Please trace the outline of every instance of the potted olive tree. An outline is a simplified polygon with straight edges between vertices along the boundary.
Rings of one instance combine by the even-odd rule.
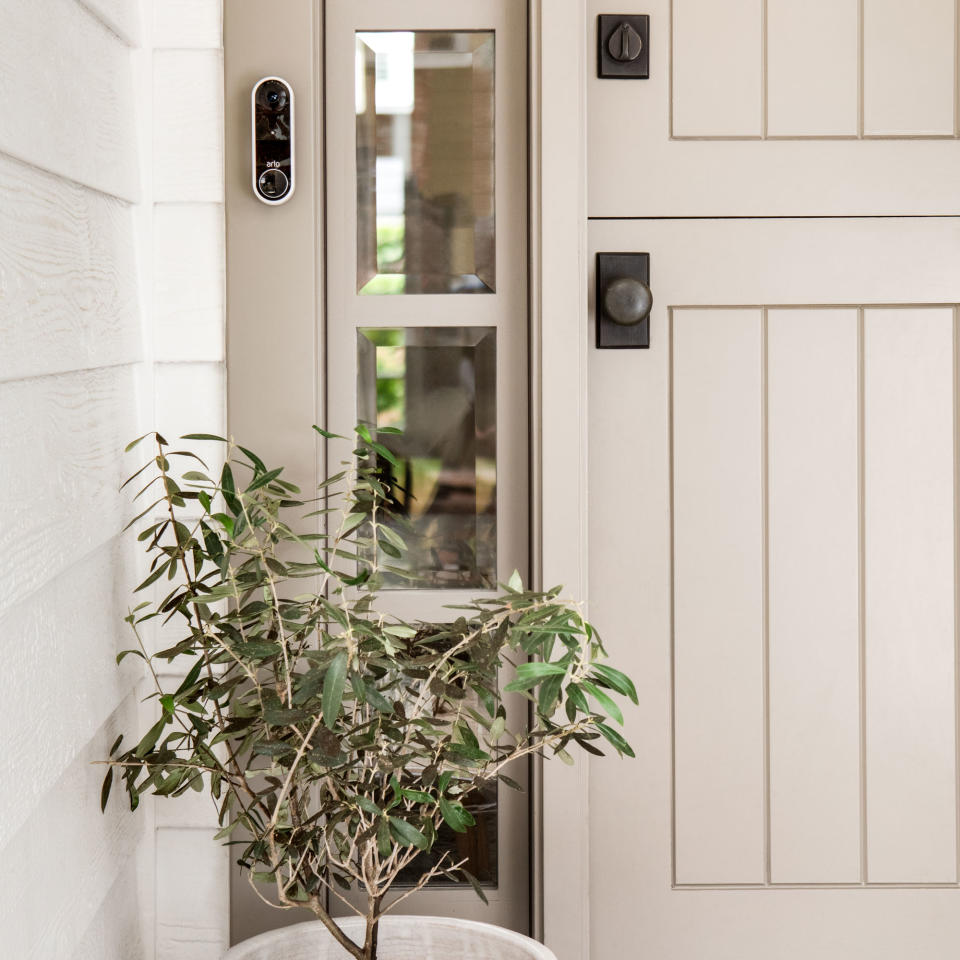
[[[558,600],[558,590],[527,591],[516,574],[493,596],[450,611],[449,623],[404,622],[378,611],[377,594],[385,576],[406,576],[404,529],[387,471],[394,454],[361,424],[352,460],[321,486],[320,498],[308,504],[282,473],[242,446],[206,434],[187,435],[184,440],[214,440],[226,444],[225,467],[214,477],[190,450],[171,451],[163,436],[147,434],[156,448],[136,475],[145,507],[133,522],[152,561],[140,591],[159,581],[170,584],[158,603],[142,602],[127,617],[137,644],[119,655],[143,657],[156,683],[157,722],[127,747],[119,737],[111,751],[101,799],[105,807],[115,778],[121,780],[132,810],[146,792],[173,798],[193,789],[210,793],[222,827],[217,837],[232,846],[255,888],[265,885],[281,908],[305,907],[319,920],[258,937],[229,953],[238,958],[348,957],[375,960],[381,943],[385,960],[415,955],[440,960],[477,956],[548,957],[550,952],[532,941],[489,925],[385,915],[437,876],[468,881],[484,896],[463,858],[430,855],[442,826],[461,833],[472,827],[471,799],[491,783],[517,787],[507,771],[522,758],[545,750],[569,763],[572,743],[598,755],[602,744],[631,757],[632,750],[614,726],[623,722],[615,694],[637,702],[633,682],[605,662],[601,640],[575,607]],[[180,624],[182,640],[152,655],[141,638],[143,624],[156,618]],[[507,729],[503,696],[511,691],[531,700],[530,721],[523,729]],[[182,664],[180,685],[164,690],[156,663]],[[335,922],[328,905],[341,900],[358,915]],[[514,678],[502,688],[498,677],[509,668]],[[312,520],[313,533],[301,529],[304,511]],[[397,877],[418,878],[401,888]]]

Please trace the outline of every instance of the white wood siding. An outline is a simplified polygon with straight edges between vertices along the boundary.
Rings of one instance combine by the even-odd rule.
[[[141,563],[136,547],[119,533],[131,509],[118,487],[133,459],[120,456],[126,441],[154,426],[175,436],[187,430],[224,431],[222,92],[220,0],[0,0],[0,223],[0,646],[7,680],[0,704],[0,742],[5,777],[0,813],[0,851],[10,868],[0,883],[0,929],[6,954],[24,960],[152,960],[157,957],[218,960],[228,943],[228,856],[211,838],[216,829],[210,806],[146,800],[132,815],[117,791],[104,817],[99,810],[100,760],[120,730],[133,731],[153,709],[138,703],[144,692],[142,672],[132,658],[115,669],[114,654],[131,644],[123,619]],[[180,866],[185,849],[191,853],[189,875]]]
[[[0,126],[0,151],[71,180],[127,200],[136,200],[138,190],[136,139],[134,135],[132,66],[129,46],[98,17],[75,0],[0,0],[0,90],[3,94],[3,122]]]
[[[143,324],[137,277],[136,201],[140,195],[134,46],[139,36],[139,4],[122,0],[0,0],[0,274],[0,647],[6,680],[0,707],[0,741],[5,776],[0,816],[0,854],[8,867],[0,881],[0,920],[5,956],[34,960],[76,957],[121,960],[152,956],[152,876],[143,867],[152,861],[150,808],[131,815],[119,797],[101,816],[98,795],[104,769],[91,762],[104,757],[117,732],[136,724],[140,672],[134,663],[116,670],[113,657],[128,641],[121,617],[134,566],[129,545],[118,540],[126,509],[118,488],[123,474],[122,447],[138,430],[138,368],[143,358]]]
[[[151,162],[152,198],[152,343],[156,427],[171,441],[186,432],[225,434],[223,131],[223,68],[220,0],[155,0],[153,7],[153,89]],[[218,960],[229,945],[229,852],[211,838],[218,831],[214,807],[206,796],[196,795],[189,801],[156,799],[156,960]],[[182,638],[171,625],[153,636],[157,650]],[[221,452],[218,445],[202,445],[212,470]]]

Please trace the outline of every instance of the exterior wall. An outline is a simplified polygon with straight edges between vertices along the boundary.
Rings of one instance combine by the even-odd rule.
[[[151,164],[152,196],[152,343],[155,409],[152,422],[169,441],[189,431],[225,435],[223,128],[223,64],[221,34],[221,0],[153,0],[152,45],[153,106]],[[211,839],[217,831],[216,812],[207,794],[192,794],[173,801],[156,797],[156,914],[157,960],[218,960],[229,944],[229,858],[227,849]],[[159,650],[182,638],[181,634],[161,631],[153,639]],[[169,676],[172,687],[180,681]]]
[[[147,801],[131,816],[116,788],[105,816],[99,811],[100,760],[120,730],[131,730],[153,711],[138,701],[149,691],[135,657],[115,668],[115,653],[131,644],[123,618],[143,564],[134,543],[119,535],[131,505],[117,489],[141,451],[125,461],[120,452],[132,437],[155,427],[174,438],[187,431],[224,431],[224,355],[221,0],[0,0],[0,381],[0,645],[5,677],[0,719],[4,780],[0,802],[0,853],[10,867],[0,881],[0,927],[5,954],[28,960],[176,958],[214,960],[228,945],[227,850],[211,842],[216,816],[202,801]]]
[[[118,540],[126,507],[117,491],[125,468],[118,453],[139,428],[138,394],[143,358],[141,292],[137,271],[139,175],[138,149],[139,7],[124,0],[0,0],[0,281],[0,652],[4,666],[4,694],[0,701],[0,747],[4,770],[0,816],[0,852],[8,867],[0,881],[0,921],[4,955],[32,960],[93,957],[122,960],[151,954],[151,811],[132,817],[118,801],[101,816],[98,793],[104,769],[90,764],[105,755],[118,731],[135,723],[140,672],[134,663],[115,669],[114,654],[128,643],[121,617],[132,575],[129,548]]]

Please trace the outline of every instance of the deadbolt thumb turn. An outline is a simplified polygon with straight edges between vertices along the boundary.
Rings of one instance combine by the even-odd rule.
[[[596,342],[597,348],[648,348],[650,343],[650,315],[653,299],[649,284],[649,255],[645,253],[597,253],[596,258]]]

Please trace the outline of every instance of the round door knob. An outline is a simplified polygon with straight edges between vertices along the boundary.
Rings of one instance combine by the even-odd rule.
[[[605,313],[616,323],[623,326],[630,326],[638,324],[648,317],[652,309],[653,299],[649,286],[641,281],[633,278],[620,278],[611,282],[604,291],[603,304]]]

